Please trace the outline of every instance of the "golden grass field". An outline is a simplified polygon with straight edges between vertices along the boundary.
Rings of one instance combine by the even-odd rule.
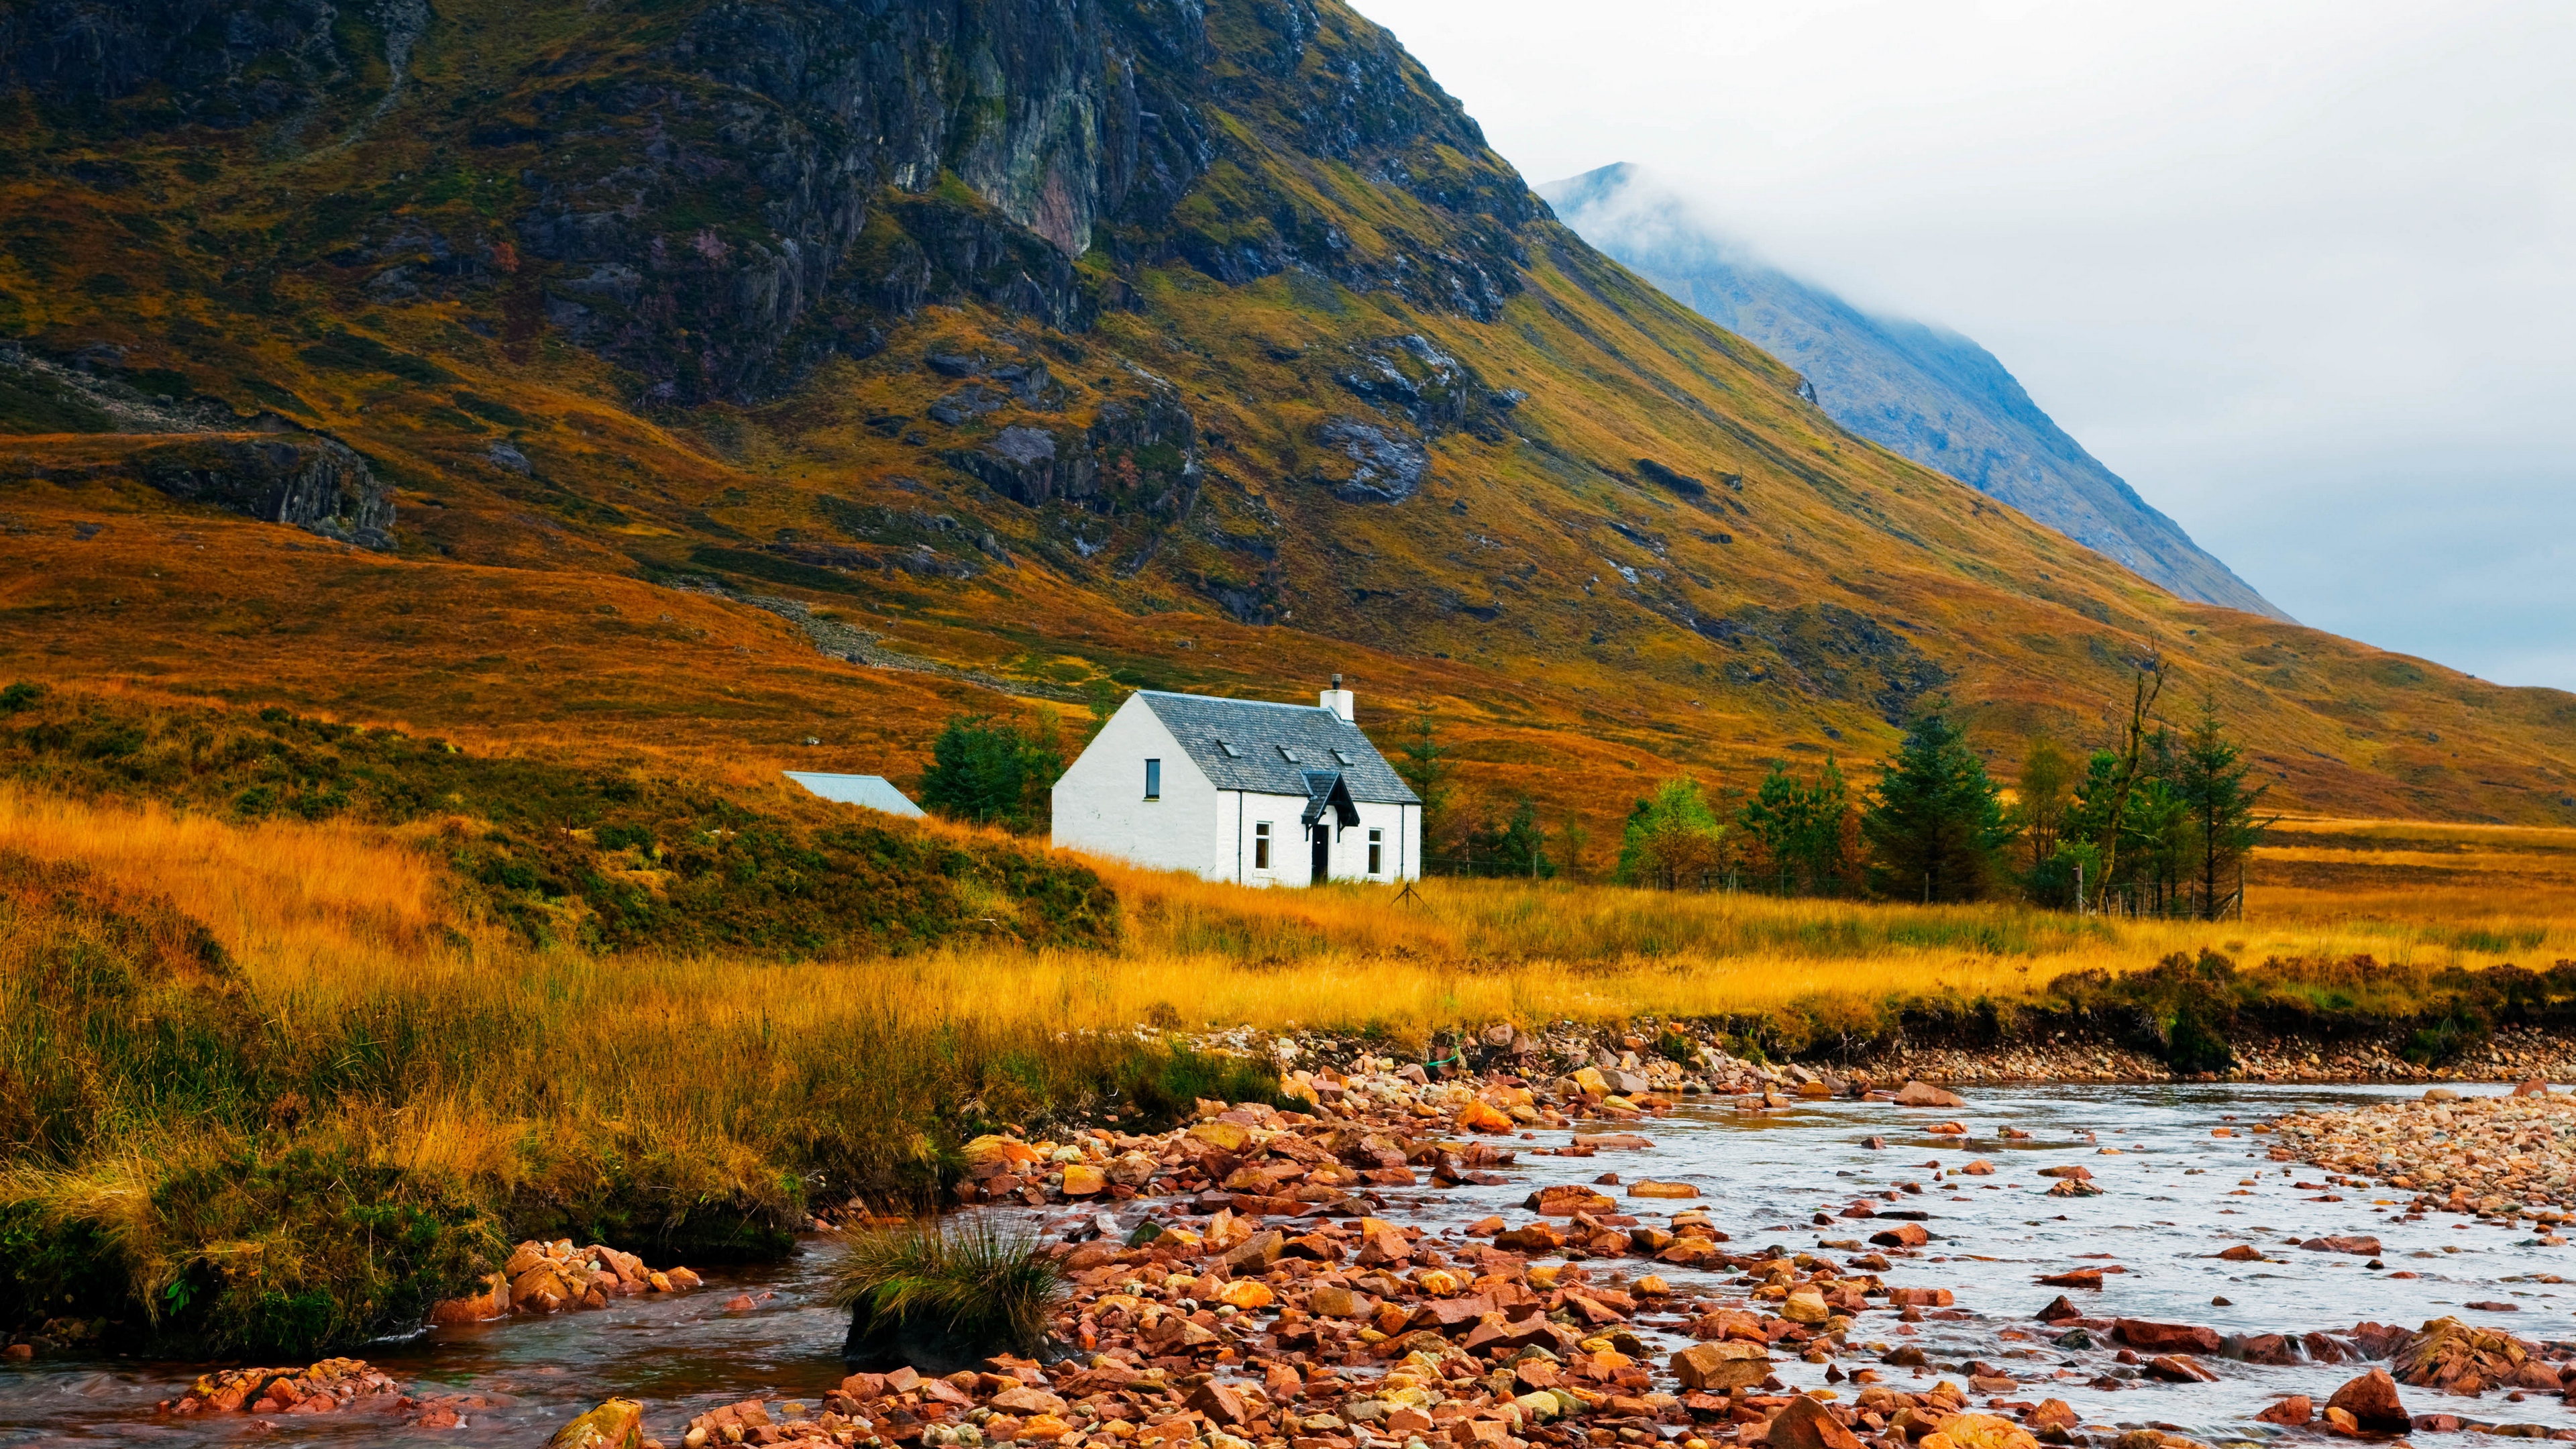
[[[2281,820],[2255,858],[2248,876],[2258,916],[2306,920],[2415,922],[2510,932],[2522,954],[2571,954],[2554,925],[2576,916],[2576,830],[2496,825],[2294,817]]]
[[[156,805],[85,801],[0,781],[0,892],[0,981],[26,982],[122,947],[103,921],[76,911],[40,921],[23,888],[28,861],[81,866],[94,899],[204,923],[232,963],[237,997],[191,977],[90,1005],[80,1050],[21,1021],[0,1045],[0,1126],[9,1131],[10,1096],[75,1105],[73,1130],[22,1139],[0,1172],[0,1240],[17,1224],[38,1256],[11,1266],[30,1285],[98,1281],[87,1253],[107,1256],[135,1299],[159,1305],[184,1288],[201,1306],[187,1329],[202,1346],[307,1345],[375,1332],[469,1278],[505,1232],[625,1238],[704,1258],[758,1249],[811,1204],[927,1190],[958,1123],[1035,1120],[1258,1088],[1122,1028],[1310,1027],[1376,1033],[1395,1050],[1425,1051],[1444,1027],[1665,1016],[1727,1017],[1782,1048],[1834,1030],[1874,1035],[1887,1007],[2033,1004],[2063,972],[2125,972],[2210,948],[2239,960],[2540,967],[2576,953],[2566,894],[2576,868],[2576,833],[2313,819],[2291,822],[2255,863],[2250,919],[2213,923],[2081,919],[2008,905],[1934,907],[1662,893],[1588,884],[1429,880],[1406,902],[1382,887],[1262,892],[1092,861],[1124,905],[1124,940],[1111,951],[956,945],[896,958],[818,960],[542,949],[477,912],[440,860],[441,823],[246,823]],[[168,1046],[204,1018],[235,1021],[233,1044],[174,1066]],[[405,1254],[368,1246],[385,1211],[421,1224]],[[2365,983],[2345,1004],[2403,1014],[2403,987]]]
[[[1746,1014],[1820,995],[1908,992],[2016,998],[2071,970],[2126,970],[2207,947],[2244,961],[2372,956],[2385,963],[2436,966],[2541,965],[2576,954],[2576,831],[2321,819],[2284,821],[2249,871],[2249,918],[2217,923],[2083,919],[2011,905],[1923,906],[1650,891],[1592,884],[1430,879],[1403,903],[1384,887],[1260,891],[1092,859],[1127,906],[1128,940],[1115,954],[956,946],[918,957],[796,964],[708,957],[597,960],[572,951],[538,951],[473,918],[448,895],[426,829],[274,821],[244,824],[164,808],[79,803],[0,782],[0,847],[84,865],[126,893],[163,896],[216,932],[264,1001],[324,1013],[375,997],[457,991],[505,1001],[527,992],[566,1018],[655,1024],[657,1062],[638,1077],[698,1076],[666,1064],[738,1029],[829,1034],[891,1007],[908,1020],[955,1019],[1087,1030],[1175,1020],[1194,1026],[1378,1028],[1409,1036],[1463,1021]]]

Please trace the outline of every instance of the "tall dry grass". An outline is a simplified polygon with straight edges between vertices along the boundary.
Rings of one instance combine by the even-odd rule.
[[[2474,967],[2576,954],[2565,924],[2360,918],[2204,923],[2087,920],[2007,906],[1922,907],[1663,893],[1552,883],[1432,881],[1405,900],[1380,887],[1261,892],[1097,862],[1125,906],[1124,944],[1113,952],[958,944],[908,957],[781,964],[742,957],[538,949],[450,892],[439,824],[234,823],[207,813],[73,801],[0,781],[0,856],[85,871],[75,907],[0,920],[0,981],[92,980],[138,950],[96,902],[202,922],[229,961],[228,985],[135,967],[127,981],[0,1022],[0,1092],[38,1104],[0,1176],[0,1242],[43,1245],[10,1265],[34,1291],[89,1293],[108,1262],[125,1293],[212,1345],[300,1347],[384,1328],[511,1230],[612,1238],[691,1257],[769,1251],[809,1202],[928,1188],[961,1129],[1097,1110],[1166,1111],[1199,1095],[1258,1090],[1258,1078],[1128,1033],[1135,1025],[1370,1030],[1410,1050],[1446,1026],[1658,1016],[1722,1017],[1780,1033],[1875,1030],[1889,1001],[2027,1003],[2068,971],[2132,972],[2175,954]],[[425,1247],[388,1258],[354,1227],[390,1210]]]
[[[2393,964],[2476,967],[2576,955],[2576,924],[2470,909],[2496,902],[2463,894],[2459,914],[2381,910],[2209,923],[2088,919],[2005,904],[1928,907],[1505,881],[1424,881],[1406,901],[1381,886],[1262,891],[1092,859],[1126,906],[1126,945],[1115,954],[960,945],[915,957],[785,965],[720,956],[593,956],[531,949],[449,899],[433,833],[345,822],[236,824],[206,815],[73,802],[0,781],[0,847],[82,865],[124,891],[160,895],[213,930],[281,1020],[340,1034],[366,1018],[436,1020],[465,1037],[425,1088],[445,1094],[545,1074],[550,1097],[601,1106],[664,1099],[672,1108],[762,1069],[738,1056],[742,1042],[845,1037],[868,1021],[894,1020],[906,1030],[1120,1028],[1145,1023],[1372,1028],[1406,1038],[1461,1021],[1753,1014],[1815,996],[1911,994],[2021,998],[2069,970],[2127,971],[2208,948],[2242,960],[2371,957]],[[708,1106],[687,1115],[722,1124],[728,1111]]]

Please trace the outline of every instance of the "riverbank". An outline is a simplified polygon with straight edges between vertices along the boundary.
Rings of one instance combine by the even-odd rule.
[[[487,960],[453,960],[396,976],[371,963],[327,983],[311,976],[264,1017],[257,975],[203,954],[204,934],[167,906],[103,905],[80,878],[47,877],[56,941],[121,961],[136,989],[86,999],[98,1029],[55,1035],[99,1050],[189,1025],[186,1079],[215,1112],[164,1123],[146,1099],[109,1096],[85,1128],[114,1149],[60,1168],[20,1159],[0,1187],[0,1332],[168,1352],[306,1353],[412,1327],[493,1271],[516,1239],[565,1238],[700,1264],[776,1259],[813,1220],[955,1202],[970,1139],[1002,1129],[1133,1132],[1185,1116],[1199,1097],[1287,1101],[1296,1070],[1372,1057],[1448,1070],[1691,1069],[1667,1087],[1680,1098],[1748,1090],[1843,1097],[1904,1082],[2457,1081],[2576,1075],[2558,1033],[2557,975],[2272,963],[2245,971],[2205,955],[2119,976],[2085,974],[2022,999],[1818,996],[1759,1011],[1683,1020],[1609,1013],[1527,1026],[1490,1018],[1453,1027],[1392,989],[1381,1000],[1423,1012],[1334,1031],[1268,1025],[1197,1034],[1168,1025],[1062,1028],[1094,1014],[1074,983],[1123,968],[1064,959],[928,960],[802,969],[796,992],[775,994],[776,967],[514,954],[505,985]],[[163,1080],[108,1051],[88,1060],[50,1048],[50,1080],[132,1084]],[[1201,991],[1240,991],[1271,974],[1231,966],[1199,980]],[[2330,1035],[2268,1033],[2278,1020],[2323,1022]],[[240,1242],[261,1243],[261,1273],[238,1272]],[[368,1235],[378,1220],[404,1226],[386,1250]]]
[[[2557,1030],[2521,1026],[2499,1030],[2487,1043],[2443,1064],[2411,1061],[2404,1056],[2419,1028],[2390,1026],[2361,1039],[2290,1038],[2235,1042],[2233,1069],[2205,1074],[2205,1080],[2280,1083],[2515,1083],[2536,1078],[2559,1082],[2576,1081],[2576,1038]],[[1853,1071],[1883,1080],[1910,1076],[1951,1084],[2143,1084],[2175,1080],[2177,1073],[2164,1058],[2114,1040],[2003,1042],[1986,1049],[1899,1049],[1868,1054],[1852,1064]]]

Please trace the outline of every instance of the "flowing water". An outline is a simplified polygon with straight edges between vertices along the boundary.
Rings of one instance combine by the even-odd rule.
[[[2575,1339],[2576,1288],[2539,1280],[2576,1270],[2576,1248],[2537,1246],[2527,1232],[2475,1225],[2442,1213],[2412,1224],[2397,1221],[2406,1193],[2316,1189],[2315,1169],[2264,1160],[2270,1138],[2213,1138],[2210,1130],[2307,1108],[2348,1106],[2417,1089],[2219,1086],[1987,1089],[1953,1114],[1910,1112],[1879,1104],[1818,1101],[1763,1115],[1693,1107],[1644,1127],[1655,1148],[1576,1159],[1524,1157],[1511,1185],[1398,1194],[1386,1215],[1441,1232],[1493,1212],[1523,1222],[1520,1201],[1536,1184],[1589,1181],[1603,1171],[1695,1183],[1701,1203],[1637,1202],[1648,1223],[1660,1208],[1704,1207],[1742,1250],[1771,1244],[1847,1258],[1817,1243],[1864,1238],[1883,1222],[1812,1219],[1904,1181],[1926,1190],[1882,1206],[1926,1210],[1932,1242],[1882,1276],[1894,1286],[1951,1288],[1961,1316],[1905,1325],[1875,1310],[1859,1319],[1852,1342],[1920,1345],[1938,1375],[1964,1383],[1957,1365],[1976,1358],[2026,1381],[2018,1399],[2065,1398],[2093,1425],[2159,1425],[2218,1441],[2262,1436],[2250,1414],[2284,1392],[2323,1398],[2357,1369],[2309,1362],[2274,1368],[2207,1358],[2219,1381],[2182,1387],[2136,1379],[2117,1391],[2088,1386],[2116,1370],[2113,1348],[2063,1350],[2031,1315],[2059,1291],[2035,1284],[2037,1275],[2118,1264],[2102,1291],[2068,1290],[2087,1314],[2205,1325],[2225,1333],[2344,1331],[2363,1319],[2413,1326],[2446,1313],[2539,1341]],[[107,1441],[136,1444],[453,1442],[538,1446],[552,1427],[610,1394],[645,1400],[649,1426],[672,1442],[686,1417],[749,1396],[815,1401],[838,1381],[842,1317],[819,1305],[834,1250],[822,1240],[768,1271],[710,1275],[703,1291],[673,1300],[622,1299],[605,1310],[442,1330],[361,1351],[421,1396],[477,1395],[460,1430],[398,1431],[363,1406],[332,1416],[279,1416],[271,1433],[241,1415],[156,1420],[152,1406],[185,1390],[197,1367],[132,1361],[44,1360],[0,1367],[0,1446]],[[2451,1400],[2409,1389],[2410,1410],[2575,1429],[2576,1419],[2556,1398]],[[2093,1170],[2101,1197],[2046,1198],[2037,1168],[2072,1162]],[[2385,1265],[2294,1247],[2297,1239],[2353,1233],[2380,1237]],[[1825,1366],[1784,1359],[1775,1370],[1793,1388],[1823,1387]],[[1721,1277],[1664,1270],[1675,1287],[1727,1299]],[[2233,1243],[2255,1243],[2282,1262],[2230,1263],[2213,1255]],[[1992,1177],[1933,1177],[1981,1155],[1997,1166]],[[1970,1125],[1967,1142],[1921,1130],[1946,1116]],[[1893,1386],[1915,1385],[1908,1369],[1880,1369]],[[748,1312],[724,1308],[741,1293],[757,1300]],[[1874,1361],[1858,1352],[1841,1360],[1845,1371]],[[1635,1259],[1591,1267],[1643,1272]]]

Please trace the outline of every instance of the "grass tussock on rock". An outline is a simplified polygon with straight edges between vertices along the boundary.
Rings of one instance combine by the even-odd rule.
[[[915,1222],[860,1233],[852,1238],[831,1287],[830,1303],[853,1314],[843,1357],[853,1371],[885,1371],[907,1364],[936,1375],[973,1367],[997,1353],[1035,1356],[1044,1349],[1051,1311],[1064,1292],[1063,1268],[1033,1236],[1008,1234],[986,1222],[956,1225]]]

